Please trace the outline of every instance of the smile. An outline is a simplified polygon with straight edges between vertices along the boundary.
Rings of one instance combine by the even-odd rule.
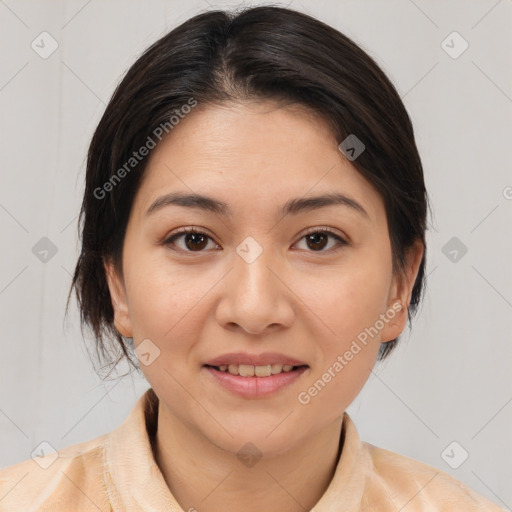
[[[255,398],[266,397],[284,389],[300,379],[301,375],[310,368],[306,365],[296,366],[277,364],[273,365],[256,366],[250,365],[223,365],[219,367],[204,364],[203,368],[213,377],[213,381],[229,392],[244,398]]]
[[[267,377],[285,372],[289,372],[301,367],[297,366],[279,364],[257,365],[259,366],[240,364],[242,365],[230,364],[231,365],[210,366],[222,372],[226,372],[232,375],[238,375],[244,377]]]

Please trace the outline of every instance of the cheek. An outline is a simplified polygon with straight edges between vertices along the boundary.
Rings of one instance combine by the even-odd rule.
[[[328,351],[342,351],[366,328],[374,325],[380,314],[385,312],[387,306],[386,301],[391,279],[391,263],[381,252],[381,257],[375,256],[375,251],[355,251],[339,265],[316,275],[308,274],[297,282],[303,281],[298,294],[302,299],[304,303],[315,313],[319,323],[325,346]]]
[[[171,266],[166,265],[163,258],[157,258],[150,254],[141,252],[131,252],[126,264],[126,278],[127,294],[129,298],[129,312],[135,337],[158,339],[168,330],[172,328],[174,318],[179,314],[178,308],[183,308],[185,302],[182,296],[183,289],[180,276],[173,272]]]
[[[391,269],[385,258],[376,258],[369,254],[358,254],[358,257],[334,271],[330,282],[316,279],[317,285],[320,281],[324,286],[318,287],[306,286],[312,282],[306,282],[302,292],[308,307],[315,312],[318,320],[317,325],[320,330],[316,334],[316,342],[321,354],[314,372],[304,385],[299,403],[307,403],[313,416],[320,416],[327,422],[334,419],[350,405],[366,383],[376,360],[380,343],[380,335],[371,330],[385,309]]]
[[[171,346],[174,353],[188,347],[184,341],[196,338],[205,314],[204,309],[206,302],[203,298],[219,279],[219,272],[212,268],[200,270],[195,264],[173,264],[163,251],[153,249],[145,253],[134,254],[127,264],[127,293],[130,298],[129,309],[135,340],[148,338],[160,345]]]

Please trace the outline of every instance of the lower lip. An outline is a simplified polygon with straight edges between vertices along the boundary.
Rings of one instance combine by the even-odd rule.
[[[309,367],[303,366],[289,372],[284,372],[266,377],[244,377],[237,375],[233,375],[228,372],[224,372],[208,366],[204,366],[205,369],[225,388],[235,394],[247,398],[266,397],[281,390],[295,382]]]

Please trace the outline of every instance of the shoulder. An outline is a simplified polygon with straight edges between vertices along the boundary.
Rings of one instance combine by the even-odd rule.
[[[372,501],[381,502],[386,500],[399,508],[407,506],[407,510],[416,511],[425,511],[452,512],[456,511],[473,512],[499,512],[504,510],[447,473],[425,463],[373,445],[364,441],[362,444],[369,457],[372,467],[372,485],[373,492],[366,496],[373,495]]]
[[[3,512],[18,511],[47,510],[58,511],[83,509],[87,510],[91,509],[110,510],[109,502],[104,483],[104,468],[105,448],[108,442],[109,433],[87,441],[66,447],[58,451],[31,458],[0,470],[0,508]]]

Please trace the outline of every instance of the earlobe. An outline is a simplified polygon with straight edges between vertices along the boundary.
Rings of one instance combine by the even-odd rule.
[[[385,313],[386,322],[381,332],[381,337],[380,341],[384,343],[396,339],[401,333],[405,327],[407,319],[407,308],[399,298],[395,298],[389,305]]]
[[[114,322],[116,330],[123,336],[129,338],[133,337],[126,297],[126,293],[124,284],[119,276],[112,261],[104,262],[105,272],[114,312]]]

